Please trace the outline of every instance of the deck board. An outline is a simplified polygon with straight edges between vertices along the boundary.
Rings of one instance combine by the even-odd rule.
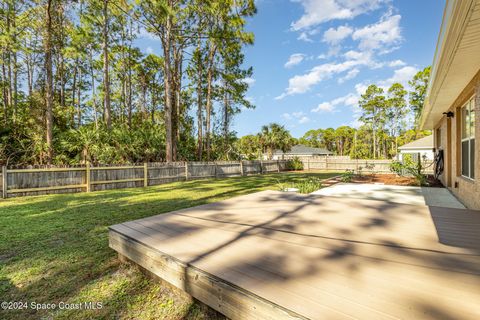
[[[468,210],[403,204],[372,200],[347,199],[323,196],[309,196],[267,191],[124,223],[110,227],[111,247],[122,253],[122,239],[130,239],[138,248],[145,247],[150,264],[155,264],[155,253],[171,258],[187,269],[192,268],[236,288],[240,288],[243,293],[281,310],[287,319],[298,317],[310,319],[392,319],[404,318],[435,319],[440,317],[456,319],[480,319],[480,213]],[[215,309],[242,319],[232,302],[228,307],[211,305]],[[184,277],[178,276],[169,280],[187,291],[198,290],[181,283]],[[134,253],[130,248],[131,260],[142,259],[141,254]],[[226,290],[216,301],[227,301],[229,297]],[[255,308],[243,311],[251,316]],[[163,267],[156,271],[162,274]]]

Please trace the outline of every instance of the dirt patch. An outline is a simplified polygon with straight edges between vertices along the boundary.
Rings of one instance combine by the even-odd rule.
[[[380,174],[370,175],[366,174],[368,175],[356,176],[354,177],[351,182],[356,183],[380,183],[388,185],[413,186],[417,186],[419,185],[415,178],[411,177],[405,177],[399,176],[392,174]],[[443,187],[439,180],[433,178],[435,177],[429,175],[427,179],[428,186],[433,187]]]

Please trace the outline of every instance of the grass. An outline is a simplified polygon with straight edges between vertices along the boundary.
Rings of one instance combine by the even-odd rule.
[[[126,221],[217,201],[240,195],[267,189],[274,189],[279,180],[289,183],[300,182],[309,177],[327,178],[338,173],[283,173],[258,176],[179,182],[152,187],[104,191],[100,192],[13,198],[0,201],[0,301],[15,301],[28,302],[28,310],[0,310],[0,319],[92,319],[110,319],[114,318],[131,319],[211,319],[222,317],[203,305],[191,300],[188,296],[164,283],[148,279],[133,265],[120,263],[114,251],[108,247],[108,226]],[[58,303],[101,302],[103,308],[95,310],[58,310],[33,310],[29,307],[31,302],[40,303]]]

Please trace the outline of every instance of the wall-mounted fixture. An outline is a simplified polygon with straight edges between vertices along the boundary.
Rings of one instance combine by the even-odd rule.
[[[448,117],[446,118],[453,118],[454,116],[454,112],[450,111],[448,112],[444,112],[442,113]]]

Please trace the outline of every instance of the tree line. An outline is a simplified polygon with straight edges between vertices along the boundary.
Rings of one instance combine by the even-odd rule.
[[[415,74],[409,82],[410,92],[401,83],[393,83],[387,90],[374,84],[369,85],[358,101],[358,106],[360,110],[359,127],[341,126],[337,128],[313,129],[306,132],[302,137],[297,139],[293,138],[285,127],[275,124],[263,127],[257,135],[248,135],[239,139],[236,144],[239,153],[250,159],[254,159],[266,154],[270,159],[275,150],[288,150],[292,145],[301,144],[312,147],[323,148],[333,152],[337,155],[346,156],[357,159],[391,159],[397,155],[399,146],[431,134],[431,131],[419,131],[417,125],[422,111],[427,89],[430,73],[430,66]]]
[[[253,69],[244,67],[243,46],[254,44],[254,35],[245,29],[246,19],[256,13],[255,0],[163,0],[141,1],[117,0],[3,0],[0,5],[0,99],[1,103],[0,162],[37,164],[97,162],[110,163],[145,161],[208,160],[230,157],[233,134],[231,128],[232,117],[242,109],[254,107],[245,97]],[[146,35],[157,40],[162,54],[142,53],[138,44],[139,38]]]
[[[301,139],[294,139],[285,127],[275,124],[264,126],[258,134],[238,138],[231,128],[232,118],[244,108],[253,108],[246,95],[253,70],[244,66],[243,47],[253,44],[254,35],[246,30],[246,19],[256,13],[255,0],[163,0],[141,1],[116,0],[3,0],[0,7],[0,163],[21,164],[132,163],[149,161],[208,160],[270,157],[277,148],[285,151],[295,144],[322,147],[341,155],[349,155],[356,158],[389,158],[396,154],[398,146],[427,134],[417,131],[412,123],[417,120],[423,106],[430,68],[425,68],[410,81],[411,92],[395,83],[385,92],[380,86],[370,85],[357,104],[362,112],[359,129],[346,126],[308,131]],[[141,52],[139,39],[146,36],[155,39],[162,51],[158,54]]]

